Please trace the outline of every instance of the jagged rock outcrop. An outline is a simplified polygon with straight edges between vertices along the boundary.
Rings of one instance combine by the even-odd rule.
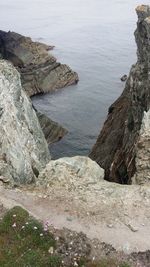
[[[59,64],[61,63],[56,62],[56,58],[47,52],[52,48],[44,44],[32,41],[31,38],[23,36],[14,32],[8,32],[0,31],[0,53],[3,58],[11,61],[18,70],[20,72],[21,76],[22,85],[25,90],[29,96],[35,95],[40,93],[44,93],[70,85],[78,82],[78,76],[76,72],[72,71],[70,67],[64,64]]]
[[[138,16],[137,28],[135,32],[135,37],[138,49],[137,52],[138,59],[136,64],[132,66],[125,88],[121,96],[110,106],[107,119],[104,124],[103,128],[91,153],[90,152],[90,157],[98,163],[101,167],[105,169],[105,177],[107,180],[126,184],[130,184],[133,176],[136,172],[136,177],[138,177],[139,165],[138,157],[141,152],[139,152],[139,147],[143,147],[142,153],[144,156],[144,167],[148,170],[143,172],[148,173],[149,157],[150,141],[148,130],[147,133],[148,137],[144,135],[141,136],[141,130],[140,132],[144,112],[149,112],[150,104],[150,31],[150,7],[143,5],[137,7],[136,11]],[[139,178],[133,179],[137,183],[141,182]],[[144,182],[149,178],[144,175]]]
[[[46,140],[49,145],[62,139],[68,132],[67,130],[56,122],[52,120],[44,114],[41,114],[43,113],[37,111],[36,113],[39,120],[39,122],[45,136]]]
[[[89,186],[98,182],[104,178],[104,169],[100,168],[98,164],[90,159],[90,158],[82,156],[76,156],[74,157],[67,157],[61,158],[57,160],[51,160],[46,166],[46,167],[40,174],[37,181],[37,185],[41,185],[50,186],[50,187],[54,184],[60,186],[58,187],[65,186],[66,188],[73,187],[85,187]]]
[[[35,112],[29,99],[25,93],[21,86],[20,76],[17,70],[10,63],[1,59],[0,64],[0,180],[5,182],[9,182],[14,184],[29,183],[33,182],[40,172],[50,160],[50,157],[47,143],[45,139]]]

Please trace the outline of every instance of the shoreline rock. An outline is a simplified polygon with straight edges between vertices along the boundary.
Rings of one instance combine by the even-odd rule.
[[[44,114],[41,114],[43,113],[37,111],[36,113],[42,130],[44,134],[46,140],[48,144],[49,145],[56,142],[60,141],[68,132],[67,129],[66,129],[60,125],[56,122],[52,120]]]
[[[96,143],[93,148],[89,156],[98,163],[101,167],[105,169],[105,179],[111,181],[123,184],[132,184],[132,178],[139,170],[136,159],[140,149],[138,144],[140,139],[142,143],[146,142],[140,137],[140,133],[144,112],[149,112],[150,104],[150,75],[149,77],[150,61],[150,10],[149,6],[142,5],[142,6],[137,7],[136,11],[138,16],[137,28],[135,32],[135,37],[138,49],[137,52],[138,59],[136,64],[132,66],[132,67],[123,92],[119,98],[110,106],[107,118],[101,131]],[[143,149],[141,156],[140,154],[141,163],[142,165],[142,161],[146,160],[144,164],[147,169],[146,173],[147,173],[150,165],[149,153],[147,151],[150,147],[149,136],[147,140],[148,149]],[[148,182],[148,178],[145,177],[140,183]]]
[[[78,81],[78,74],[74,72],[66,65],[56,62],[56,58],[47,52],[55,47],[51,46],[41,43],[32,41],[31,38],[23,36],[14,32],[8,32],[0,31],[0,54],[2,59],[6,59],[13,63],[13,64],[17,69],[20,73],[22,86],[25,90],[28,96],[49,92],[53,90],[68,86]],[[44,114],[38,113],[39,121],[47,141],[49,145],[50,144],[58,141],[66,135],[69,132],[56,122],[53,121]]]
[[[25,37],[17,33],[13,32],[8,32],[0,31],[0,53],[3,59],[6,59],[12,62],[15,67],[17,68],[21,75],[21,79],[22,85],[28,95],[31,96],[42,93],[46,93],[58,89],[77,83],[79,79],[77,73],[71,70],[71,68],[65,64],[62,64],[56,61],[56,58],[49,53],[48,52],[51,47],[45,44],[37,42],[33,42],[30,37]]]

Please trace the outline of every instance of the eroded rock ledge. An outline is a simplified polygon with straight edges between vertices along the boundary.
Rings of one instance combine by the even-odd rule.
[[[23,36],[14,32],[8,32],[0,31],[0,53],[3,59],[6,59],[11,61],[16,68],[17,66],[19,73],[20,71],[21,77],[22,85],[25,90],[29,96],[32,96],[41,93],[51,92],[53,90],[57,89],[74,84],[78,82],[78,76],[76,72],[72,71],[70,67],[64,64],[62,64],[56,61],[56,58],[47,52],[52,48],[47,45],[40,43],[31,41],[31,38]]]
[[[137,7],[136,11],[138,16],[137,28],[135,32],[135,37],[138,49],[137,52],[138,59],[136,64],[132,66],[124,91],[118,99],[110,106],[107,119],[104,124],[103,128],[91,153],[90,152],[90,157],[98,163],[101,167],[105,169],[105,177],[107,180],[126,184],[132,183],[132,178],[134,175],[134,182],[141,184],[149,182],[150,158],[149,154],[150,144],[149,122],[147,124],[147,128],[145,134],[142,134],[142,126],[145,122],[144,114],[149,114],[150,102],[150,7],[143,5]],[[142,171],[142,176],[140,173],[140,179],[138,173]],[[149,121],[150,117],[147,115],[147,120]]]

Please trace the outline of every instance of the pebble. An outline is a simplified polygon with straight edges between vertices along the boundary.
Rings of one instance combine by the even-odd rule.
[[[71,222],[73,219],[70,217],[65,218],[68,219],[66,220]]]
[[[113,228],[113,225],[112,224],[108,224],[107,227],[109,228]]]

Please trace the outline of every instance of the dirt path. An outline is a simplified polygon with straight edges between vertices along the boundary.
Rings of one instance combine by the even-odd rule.
[[[48,196],[46,191],[37,189],[31,190],[23,189],[6,189],[0,185],[0,200],[5,208],[11,208],[16,205],[20,205],[29,211],[33,216],[42,221],[47,221],[55,227],[61,229],[64,227],[77,232],[83,231],[90,239],[97,239],[101,242],[104,242],[113,246],[117,250],[122,250],[127,253],[150,250],[150,224],[149,217],[150,219],[149,202],[142,208],[142,201],[140,207],[136,200],[136,205],[128,205],[128,201],[126,202],[128,209],[125,208],[125,203],[123,203],[122,208],[123,213],[122,214],[118,208],[120,204],[116,202],[116,208],[112,202],[111,196],[109,199],[109,207],[103,198],[103,205],[102,206],[102,197],[99,193],[100,198],[96,202],[95,206],[90,205],[84,200],[81,201],[68,193],[55,189],[55,194],[51,192]],[[100,208],[99,200],[101,201],[101,206]],[[130,191],[129,189],[128,195],[130,195]],[[136,199],[135,191],[134,194]]]

